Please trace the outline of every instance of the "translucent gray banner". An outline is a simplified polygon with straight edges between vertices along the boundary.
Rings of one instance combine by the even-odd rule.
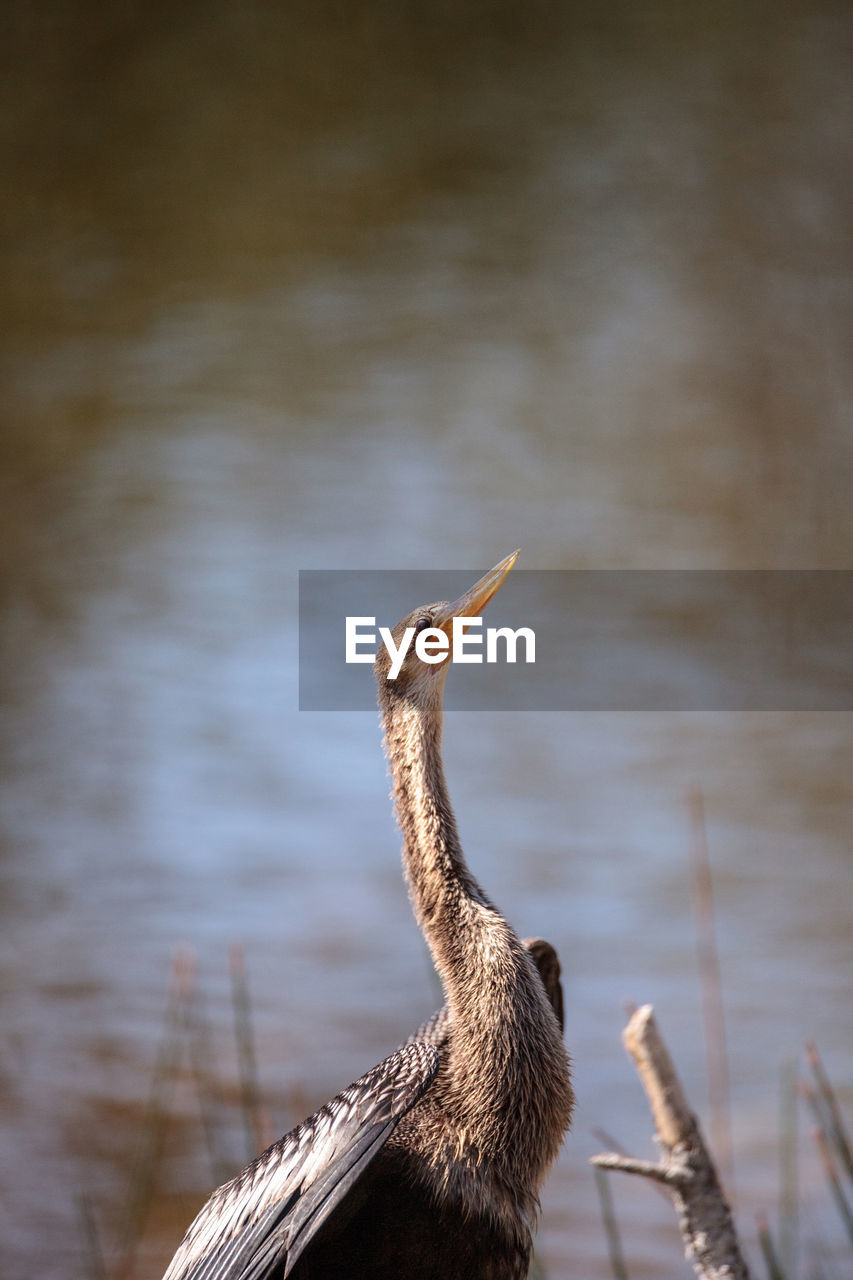
[[[483,614],[482,663],[450,664],[444,705],[459,710],[659,711],[744,710],[850,710],[853,703],[853,571],[538,571],[514,569]],[[375,619],[375,626],[357,624],[361,636],[376,635],[375,644],[363,639],[354,651],[366,655],[380,645],[379,626],[391,627],[419,605],[457,598],[481,576],[482,571],[308,571],[299,572],[299,705],[301,710],[366,710],[377,705],[371,664],[346,662],[346,618]],[[497,662],[486,662],[486,629],[525,627],[535,633],[535,662],[524,661],[526,644],[519,640],[515,664],[505,661],[506,643],[496,641]]]

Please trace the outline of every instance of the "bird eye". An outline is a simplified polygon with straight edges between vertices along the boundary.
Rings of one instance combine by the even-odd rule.
[[[431,626],[431,619],[428,617],[420,617],[415,624],[415,632],[419,633]]]

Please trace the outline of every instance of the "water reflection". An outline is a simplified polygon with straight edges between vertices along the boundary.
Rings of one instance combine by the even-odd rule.
[[[850,558],[848,388],[850,172],[843,133],[847,16],[830,5],[792,7],[772,30],[756,10],[716,19],[698,6],[618,7],[600,15],[500,10],[206,8],[115,6],[108,16],[58,4],[16,14],[4,87],[15,148],[0,198],[4,220],[2,514],[3,861],[0,894],[4,1037],[0,1060],[2,1232],[8,1274],[87,1275],[74,1189],[84,1185],[107,1243],[117,1238],[145,1118],[174,945],[194,945],[224,1088],[236,1089],[226,952],[233,939],[245,941],[269,1120],[283,1126],[388,1051],[436,999],[402,887],[374,716],[296,713],[296,569],[487,565],[520,543],[527,567],[846,567]],[[710,818],[732,1060],[737,1172],[744,1217],[774,1199],[778,1064],[815,1036],[839,1082],[851,1080],[849,1032],[838,1015],[850,1000],[850,719],[834,715],[516,716],[456,714],[447,727],[448,772],[472,863],[521,932],[549,935],[563,953],[580,1103],[575,1133],[547,1193],[540,1246],[553,1277],[607,1275],[587,1156],[600,1123],[638,1152],[649,1144],[646,1111],[618,1043],[623,996],[653,1000],[697,1106],[703,1107],[703,1055],[686,884],[685,787],[700,779]],[[210,1176],[191,1090],[175,1095],[158,1192],[135,1273],[156,1275]],[[639,1189],[619,1186],[616,1196],[635,1275],[673,1273],[679,1253],[668,1211]],[[838,1238],[805,1149],[803,1237]]]

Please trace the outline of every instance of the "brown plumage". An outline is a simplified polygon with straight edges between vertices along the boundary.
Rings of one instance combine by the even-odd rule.
[[[474,879],[463,856],[441,762],[442,698],[448,663],[423,663],[411,648],[396,679],[389,679],[389,658],[383,650],[376,662],[380,709],[412,905],[442,982],[447,1004],[403,1047],[286,1137],[212,1197],[188,1233],[165,1280],[326,1280],[364,1277],[379,1280],[519,1280],[527,1274],[539,1187],[568,1127],[573,1102],[568,1059],[562,1040],[562,996],[556,952],[539,938],[523,944]],[[392,633],[398,645],[406,627],[450,630],[453,617],[479,614],[516,560],[512,555],[454,604],[427,605],[401,621]]]

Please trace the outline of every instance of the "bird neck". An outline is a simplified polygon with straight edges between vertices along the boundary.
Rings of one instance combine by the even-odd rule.
[[[559,1026],[529,952],[474,879],[465,862],[448,793],[440,753],[442,721],[440,704],[427,709],[399,697],[383,704],[385,745],[390,765],[397,816],[403,835],[403,860],[414,909],[445,991],[451,1029],[447,1058],[439,1087],[456,1122],[457,1143],[490,1158],[521,1199],[534,1189],[556,1153],[571,1112],[572,1096],[568,1063]]]
[[[479,968],[478,946],[486,925],[510,931],[469,870],[464,857],[448,793],[441,757],[442,721],[440,707],[426,715],[418,705],[401,699],[384,710],[385,747],[391,770],[396,813],[403,836],[403,861],[415,913],[429,946],[454,1017],[460,1013],[460,978],[468,987],[472,970]]]

